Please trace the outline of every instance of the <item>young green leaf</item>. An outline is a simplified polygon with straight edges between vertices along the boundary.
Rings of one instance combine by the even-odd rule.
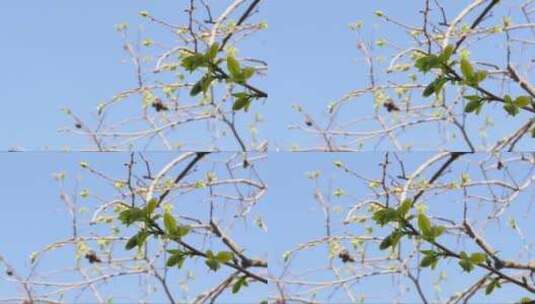
[[[488,74],[486,71],[483,71],[481,70],[476,72],[473,81],[474,81],[474,85],[478,85],[487,78]]]
[[[222,252],[217,252],[219,253],[215,256],[215,260],[216,260],[221,263],[226,263],[230,261],[231,261],[234,256],[232,252],[224,251],[220,251]]]
[[[460,59],[461,71],[463,75],[466,80],[471,81],[474,79],[474,69],[473,67],[467,58],[464,57]]]
[[[404,233],[398,230],[396,230],[393,232],[384,239],[383,240],[380,244],[380,247],[379,245],[380,250],[384,250],[390,247],[396,247]]]
[[[190,94],[192,97],[197,95],[202,92],[202,81],[197,81],[199,82],[195,83],[190,92]]]
[[[505,95],[504,98],[504,102],[505,102],[504,106],[504,110],[512,116],[516,116],[519,112],[520,111],[510,95]]]
[[[485,253],[481,253],[481,252],[479,253],[474,253],[470,256],[470,260],[475,264],[480,264],[486,261],[487,260],[487,256]]]
[[[432,239],[434,240],[435,239],[441,235],[442,235],[445,230],[445,227],[441,226],[433,226],[431,230]]]
[[[124,225],[128,226],[136,222],[140,221],[144,221],[146,213],[141,209],[139,208],[133,207],[125,210],[120,213],[118,218]]]
[[[420,267],[426,268],[427,267],[431,267],[431,269],[434,269],[436,266],[438,262],[438,257],[433,255],[427,255],[422,259],[420,263]]]
[[[489,295],[497,288],[501,288],[500,279],[499,277],[496,277],[488,284],[485,290],[485,295]]]
[[[195,84],[190,92],[191,97],[192,96],[196,96],[200,93],[203,92],[205,95],[206,93],[210,87],[210,86],[214,79],[211,75],[207,74],[200,80]]]
[[[424,238],[428,238],[432,237],[432,225],[430,220],[422,213],[418,215],[418,226],[420,230],[420,231],[424,237]]]
[[[469,272],[470,272],[475,268],[474,264],[470,258],[466,253],[467,252],[462,251],[460,254],[460,257],[459,264],[464,271]]]
[[[510,115],[514,117],[515,116],[519,114],[520,110],[514,103],[506,103],[503,107],[506,112]]]
[[[435,268],[441,256],[441,254],[440,253],[433,250],[421,250],[421,252],[426,256],[421,260],[420,265],[422,267],[431,267],[431,270]]]
[[[427,86],[424,90],[423,95],[424,97],[428,97],[435,93],[438,94],[442,91],[442,89],[447,82],[447,79],[441,76],[437,78]]]
[[[404,219],[407,214],[410,210],[412,206],[412,200],[408,199],[405,199],[400,205],[400,206],[397,211],[399,217],[403,219]]]
[[[206,254],[206,258],[205,263],[211,270],[216,271],[220,268],[220,263],[216,260],[216,256],[214,254],[212,250],[207,250]]]
[[[220,264],[217,260],[213,259],[207,259],[205,262],[205,263],[209,268],[215,272],[216,271],[220,268]]]
[[[235,282],[232,288],[232,293],[234,294],[238,293],[241,288],[245,286],[248,286],[247,279],[247,277],[246,276],[242,276]]]
[[[146,213],[148,217],[150,217],[156,208],[159,202],[158,199],[154,198],[152,198],[147,204],[146,209]]]
[[[384,208],[375,212],[372,218],[378,225],[383,226],[395,220],[398,214],[397,210],[390,208]]]
[[[431,54],[432,55],[427,55],[420,58],[415,62],[415,67],[419,70],[424,73],[426,73],[432,69],[434,68],[438,68],[440,67],[442,63],[439,57],[436,56]]]
[[[137,234],[133,236],[126,242],[125,248],[126,250],[130,250],[135,247],[137,246]]]
[[[165,212],[163,218],[165,230],[168,235],[173,236],[175,233],[177,228],[177,224],[176,220],[173,215],[168,212]]]
[[[169,257],[166,263],[166,266],[169,267],[175,267],[181,268],[186,258],[186,254],[182,252],[177,252]]]
[[[208,64],[207,57],[203,54],[196,53],[191,55],[190,55],[182,59],[181,65],[188,71],[191,73],[198,69],[200,67],[209,65]]]
[[[474,268],[474,266],[472,262],[468,260],[461,260],[460,259],[459,264],[463,270],[467,272],[471,272]]]
[[[243,95],[235,96],[237,95],[233,96],[236,97],[232,108],[234,112],[235,111],[239,111],[243,109],[246,111],[247,111],[250,105],[251,101],[251,96],[245,93],[237,93],[240,94],[245,94],[247,95]]]
[[[243,69],[241,75],[243,79],[244,82],[251,78],[255,73],[257,71],[253,68],[249,67]]]
[[[211,46],[207,51],[206,55],[207,59],[211,62],[213,62],[217,56],[217,55],[219,51],[219,44],[217,43],[215,43],[211,45]]]
[[[144,230],[140,231],[129,239],[126,244],[125,247],[126,250],[130,250],[136,247],[137,246],[141,247],[145,242],[149,234],[147,231],[142,231]]]
[[[227,67],[232,77],[232,78],[236,79],[240,78],[242,73],[241,70],[239,62],[231,55],[230,54],[227,58]]]
[[[440,61],[444,64],[447,64],[452,55],[453,55],[454,47],[453,45],[447,45],[442,52],[439,57]]]
[[[518,107],[525,107],[531,104],[532,100],[532,97],[528,96],[520,96],[515,99],[514,104]]]
[[[187,235],[190,231],[191,230],[189,226],[183,225],[177,225],[176,229],[174,232],[173,237],[176,238],[180,239]]]
[[[464,96],[465,99],[469,100],[465,107],[465,111],[466,113],[470,113],[474,112],[478,115],[481,110],[484,102],[482,97],[481,97],[477,95],[471,95],[469,96]]]

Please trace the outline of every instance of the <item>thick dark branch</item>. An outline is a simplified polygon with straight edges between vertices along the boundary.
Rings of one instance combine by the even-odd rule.
[[[237,26],[240,26],[251,14],[256,7],[261,1],[262,0],[254,0],[247,9],[237,22]],[[235,31],[232,31],[224,38],[221,45],[220,50],[223,50],[225,46],[230,39],[233,35]]]
[[[210,153],[211,152],[197,152],[195,157],[181,172],[174,180],[174,184],[178,184],[191,170],[203,157]],[[166,191],[161,194],[158,200],[158,206],[162,203],[164,199],[168,196],[171,191],[171,189],[167,189]]]
[[[490,12],[500,1],[501,0],[493,0],[476,19],[473,23],[470,28],[472,30],[476,28],[484,19]],[[454,50],[454,54],[466,39],[469,36],[466,34],[462,36],[462,37],[456,44]]]

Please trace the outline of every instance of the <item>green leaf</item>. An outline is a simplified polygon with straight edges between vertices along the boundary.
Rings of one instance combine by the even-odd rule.
[[[235,101],[232,107],[233,111],[239,111],[243,109],[247,111],[251,103],[251,96],[246,93],[238,93],[232,95],[235,97]],[[244,94],[246,95],[241,95]]]
[[[220,251],[222,252],[217,252],[219,253],[215,256],[215,260],[216,260],[221,263],[226,263],[232,260],[234,256],[232,252],[224,251]]]
[[[126,244],[125,247],[126,250],[130,250],[136,247],[137,246],[142,247],[149,235],[150,234],[146,231],[142,231],[144,230],[140,231],[129,239]]]
[[[427,55],[418,59],[415,63],[415,67],[422,72],[426,73],[432,69],[434,68],[438,68],[440,67],[442,63],[439,57],[438,57],[434,55]]]
[[[424,90],[423,95],[424,97],[428,97],[435,93],[438,94],[440,93],[443,87],[447,82],[447,80],[443,77],[442,76],[437,78],[427,86]]]
[[[407,214],[410,210],[412,206],[412,200],[410,199],[405,199],[401,204],[397,211],[399,217],[403,219],[404,219]]]
[[[445,230],[445,227],[441,226],[433,226],[431,230],[432,238],[433,240],[442,235]]]
[[[520,111],[520,110],[510,95],[505,95],[504,97],[504,101],[505,103],[503,107],[506,112],[512,116],[516,116]]]
[[[480,101],[484,99],[484,98],[478,95],[464,95],[466,96],[462,96],[466,99],[470,101]]]
[[[444,64],[447,64],[448,61],[451,57],[453,55],[454,47],[453,45],[449,45],[445,47],[443,51],[440,55],[439,57],[440,61]]]
[[[241,75],[243,79],[244,82],[251,78],[255,73],[257,71],[253,68],[247,67],[248,68],[244,68]]]
[[[191,97],[192,96],[196,96],[200,93],[202,92],[202,82],[200,81],[198,81],[192,88],[190,92]]]
[[[379,248],[380,250],[384,250],[390,247],[396,247],[399,242],[404,234],[404,233],[398,230],[396,230],[393,232],[384,239],[380,244]]]
[[[207,74],[200,80],[194,85],[190,93],[191,96],[197,96],[200,92],[206,93],[208,90],[211,84],[214,79],[212,76]]]
[[[424,238],[432,238],[433,234],[431,221],[422,213],[418,215],[418,226]]]
[[[465,110],[466,113],[469,113],[476,112],[478,115],[481,110],[483,105],[483,99],[479,96],[475,95],[477,96],[465,96],[465,98],[470,100],[466,105],[464,110]],[[467,97],[475,97],[474,99],[470,99]]]
[[[148,217],[150,217],[158,205],[159,201],[158,199],[154,198],[152,198],[147,204],[146,209],[146,213]]]
[[[532,100],[532,97],[528,96],[520,96],[515,99],[514,104],[518,107],[525,107],[531,104]]]
[[[207,51],[206,55],[207,59],[211,62],[213,62],[217,56],[217,55],[219,51],[219,45],[218,43],[214,43]]]
[[[435,256],[429,255],[423,258],[420,263],[420,267],[426,268],[427,267],[431,267],[433,270],[436,266],[438,261],[438,258]]]
[[[247,277],[246,276],[242,276],[235,282],[232,288],[232,293],[234,294],[238,293],[241,288],[245,286],[248,286],[247,279]]]
[[[166,233],[170,236],[173,236],[175,233],[177,229],[177,224],[176,220],[173,215],[168,212],[165,212],[163,217],[164,225]]]
[[[166,266],[169,267],[175,267],[181,268],[183,264],[185,261],[187,255],[183,252],[177,252],[169,257],[166,263]]]
[[[172,255],[179,254],[179,253],[183,253],[186,254],[182,251],[177,249],[167,249],[166,252]]]
[[[471,272],[474,268],[474,266],[472,262],[468,260],[460,260],[459,263],[463,270],[467,272]]]
[[[220,268],[220,264],[217,260],[213,259],[206,259],[205,263],[211,270],[216,271]]]
[[[439,255],[439,253],[433,250],[420,250],[421,253],[425,255]]]
[[[231,55],[230,54],[227,58],[227,67],[232,77],[232,78],[236,79],[240,78],[242,73],[241,70],[239,62]]]
[[[241,92],[237,93],[233,93],[232,96],[236,98],[247,98],[251,97],[251,95],[245,92]]]
[[[182,59],[181,65],[188,71],[191,73],[198,69],[200,67],[209,65],[208,64],[207,57],[203,54],[196,53]]]
[[[465,79],[465,80],[472,81],[474,78],[474,69],[468,59],[463,57],[460,61],[461,71]]]
[[[500,279],[499,277],[495,278],[486,286],[485,292],[485,295],[489,295],[497,288],[501,288],[501,284],[499,283]]]
[[[485,71],[480,70],[476,72],[473,80],[475,85],[478,85],[487,78],[488,75],[489,74]]]
[[[129,239],[125,246],[126,251],[127,250],[130,250],[137,246],[137,235],[135,235]]]
[[[144,221],[146,213],[141,209],[140,208],[132,207],[121,212],[118,218],[124,225],[128,226],[136,222],[140,221]]]
[[[467,272],[471,272],[475,267],[469,256],[465,253],[467,252],[462,251],[460,254],[461,260],[460,258],[459,264],[463,270]]]
[[[510,104],[514,103],[512,97],[509,95],[505,95],[504,98],[505,103],[510,103]]]
[[[480,264],[486,261],[487,260],[487,256],[485,253],[481,253],[482,252],[478,253],[473,253],[470,257],[471,262],[472,262],[475,264]]]
[[[421,253],[422,253],[426,256],[421,260],[420,265],[422,267],[431,267],[431,269],[435,269],[436,266],[441,256],[441,254],[433,250],[422,250]]]
[[[192,229],[188,226],[184,225],[179,225],[175,228],[177,229],[174,231],[173,237],[176,238],[180,239],[187,235],[190,231]]]
[[[397,210],[390,208],[383,208],[383,209],[376,211],[372,217],[372,218],[375,222],[381,226],[383,226],[393,221],[397,218],[398,213]]]
[[[503,107],[506,112],[510,115],[514,117],[515,116],[518,114],[519,114],[520,110],[515,104],[511,103],[506,103]]]

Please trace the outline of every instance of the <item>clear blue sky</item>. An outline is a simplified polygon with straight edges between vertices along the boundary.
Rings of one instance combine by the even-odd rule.
[[[273,153],[267,158],[256,165],[261,177],[269,187],[268,193],[252,211],[251,216],[263,215],[268,228],[267,234],[252,225],[245,226],[238,224],[234,235],[250,254],[267,258],[270,264],[270,272],[277,274],[281,269],[281,256],[287,250],[303,242],[324,236],[323,215],[313,197],[314,183],[305,176],[306,172],[321,170],[320,186],[326,196],[340,186],[347,194],[338,199],[333,198],[332,203],[346,211],[357,200],[369,194],[367,186],[346,174],[342,174],[333,164],[333,160],[342,160],[347,166],[368,177],[381,178],[377,165],[382,159],[382,155],[375,153],[342,154],[290,153]],[[80,161],[87,161],[93,166],[112,176],[125,178],[125,170],[122,164],[128,160],[128,153],[105,154],[89,153],[30,153],[5,153],[0,155],[0,166],[5,174],[0,175],[0,194],[5,206],[0,215],[0,250],[17,268],[26,269],[30,253],[53,241],[67,238],[70,234],[68,216],[58,195],[59,187],[50,174],[54,172],[65,172],[67,177],[67,191],[74,191],[74,181],[79,177],[78,190],[89,189],[93,195],[108,198],[114,193],[113,189],[84,172],[79,166]],[[514,259],[523,242],[507,227],[506,221],[512,216],[517,218],[519,227],[526,237],[527,244],[532,244],[535,231],[529,219],[534,217],[528,203],[535,197],[534,191],[529,191],[519,197],[503,217],[505,221],[498,227],[495,223],[485,230],[485,235],[490,243],[499,248],[503,256]],[[437,278],[439,270],[447,270],[449,279],[442,285],[446,295],[458,290],[481,275],[479,271],[469,275],[460,273],[458,265],[454,262],[442,262],[435,272],[424,271],[424,287],[429,297],[433,297],[432,282]],[[430,201],[429,210],[435,216],[460,218],[460,195],[448,196],[441,195]],[[325,249],[302,255],[292,270],[301,272],[325,262]],[[491,297],[476,297],[476,301],[514,301],[521,296],[516,289],[505,286]],[[364,280],[355,287],[355,291],[377,296],[372,290],[393,284],[388,277],[378,280]],[[476,167],[470,167],[466,161],[460,161],[447,178],[457,181],[461,172],[468,172],[474,180],[480,179],[481,171]],[[431,154],[425,153],[402,154],[407,172],[411,171]],[[256,300],[268,291],[257,283],[238,298],[244,301]],[[64,253],[47,260],[43,269],[52,269],[60,265],[66,266],[72,253]],[[171,153],[147,153],[147,157],[153,163],[155,170],[174,157]],[[357,233],[362,229],[355,225],[346,226],[334,224],[333,233]],[[192,290],[213,282],[217,276],[204,275],[203,279],[192,285]],[[206,206],[200,203],[187,208],[188,213],[206,214]],[[484,206],[475,207],[469,217],[477,219],[489,212]],[[525,168],[512,166],[510,173],[520,178],[530,173]],[[79,205],[94,208],[98,204],[94,198],[78,199]],[[124,281],[113,293],[120,294],[136,282]],[[0,295],[5,296],[13,292],[12,286],[1,283]],[[448,242],[452,248],[462,246],[452,237]],[[188,203],[203,201],[199,196],[189,196]],[[384,298],[372,298],[369,300],[386,300],[393,295],[383,292]],[[484,160],[485,155],[475,155],[466,159]],[[340,215],[333,213],[333,223],[340,223]],[[486,194],[485,187],[471,194]],[[211,159],[223,159],[226,155],[212,155]],[[468,250],[476,250],[474,246],[467,242]],[[326,278],[319,273],[315,278]],[[202,275],[207,272],[203,269],[198,272]],[[374,248],[369,253],[378,253]]]
[[[135,37],[138,26],[143,25],[146,30],[141,36],[147,35],[156,40],[162,38],[158,27],[147,25],[138,15],[138,11],[146,9],[156,16],[181,23],[185,21],[182,13],[183,3],[179,1],[164,1],[118,0],[110,2],[90,2],[76,3],[64,0],[50,2],[23,0],[19,1],[3,1],[0,6],[5,15],[0,21],[3,35],[0,62],[2,69],[0,97],[3,105],[0,115],[0,148],[47,149],[78,148],[87,146],[83,138],[56,133],[58,129],[72,124],[59,109],[68,106],[87,119],[99,102],[124,89],[134,87],[133,65],[121,62],[127,58],[121,47],[121,40],[113,25],[128,21]],[[262,113],[266,122],[260,126],[260,137],[269,139],[273,148],[289,149],[294,143],[304,147],[318,141],[296,131],[288,132],[288,125],[303,120],[291,108],[292,104],[300,103],[320,121],[325,118],[324,113],[329,102],[339,98],[353,89],[367,86],[366,68],[356,48],[356,38],[347,25],[360,19],[365,25],[365,37],[371,41],[381,38],[405,46],[407,37],[375,17],[373,12],[379,8],[398,20],[417,25],[422,22],[413,15],[420,3],[416,1],[346,1],[311,1],[304,4],[299,1],[264,1],[257,19],[268,21],[269,29],[240,44],[240,54],[266,60],[269,64],[269,75],[258,81],[258,85],[270,93],[270,97],[264,105],[255,105],[254,110]],[[342,117],[360,117],[373,112],[372,101],[365,97],[346,110]],[[494,47],[482,47],[474,50],[480,59],[496,56],[491,51]],[[466,1],[455,1],[446,7],[451,19]],[[508,122],[507,127],[497,128],[488,135],[491,139],[502,134],[518,124]],[[502,5],[500,13],[505,14],[513,2]],[[468,126],[476,135],[480,123]],[[489,113],[499,123],[505,117]],[[247,123],[253,117],[252,113],[247,117],[240,118]],[[412,134],[423,136],[429,134],[423,130]],[[421,139],[413,138],[417,144],[427,143]],[[193,133],[191,137],[202,137],[200,133]],[[460,144],[449,148],[464,147]]]

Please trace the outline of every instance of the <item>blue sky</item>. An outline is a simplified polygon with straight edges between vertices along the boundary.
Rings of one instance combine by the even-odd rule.
[[[121,38],[113,27],[120,22],[129,22],[132,36],[149,37],[156,41],[165,39],[160,28],[146,23],[137,13],[144,9],[156,16],[179,23],[185,22],[181,3],[173,1],[125,1],[75,3],[63,0],[53,2],[27,1],[5,1],[0,4],[0,9],[6,13],[0,24],[3,29],[3,46],[0,52],[0,64],[4,70],[0,98],[4,105],[0,115],[0,148],[9,148],[58,150],[65,148],[78,149],[88,146],[84,138],[58,133],[58,129],[73,124],[59,109],[67,106],[84,118],[90,118],[98,103],[135,84],[133,69],[122,49]],[[292,104],[300,104],[319,121],[324,121],[327,105],[354,89],[367,86],[366,66],[356,48],[356,34],[348,29],[348,25],[359,20],[364,22],[364,35],[367,40],[386,39],[395,44],[406,45],[406,35],[376,18],[373,11],[380,9],[400,21],[417,25],[422,22],[409,13],[418,10],[418,1],[344,1],[335,3],[324,1],[303,2],[295,1],[265,1],[255,19],[268,21],[269,28],[240,43],[240,54],[266,60],[269,65],[269,76],[256,80],[256,84],[271,94],[265,104],[255,105],[253,113],[240,117],[244,131],[257,111],[264,116],[265,122],[259,126],[259,137],[270,140],[272,148],[286,150],[295,145],[310,147],[319,140],[297,131],[288,131],[289,124],[302,123],[303,118],[292,110]],[[374,112],[370,98],[364,98],[345,110],[342,117],[360,117]],[[524,120],[522,116],[506,127],[494,129],[489,135],[490,140],[503,134]],[[473,51],[481,58],[494,58],[493,48],[481,47]],[[466,1],[458,1],[446,7],[451,19]],[[409,141],[422,145],[430,141],[417,138],[427,134],[422,127]],[[192,128],[189,136],[202,142],[205,135],[199,128]],[[490,109],[488,113],[497,123],[507,118]],[[476,137],[481,120],[476,123],[469,123],[469,128]],[[235,143],[225,143],[221,148],[235,150]],[[499,13],[505,14],[509,8],[507,3]],[[467,148],[458,143],[447,148]],[[383,144],[378,149],[392,148]]]

